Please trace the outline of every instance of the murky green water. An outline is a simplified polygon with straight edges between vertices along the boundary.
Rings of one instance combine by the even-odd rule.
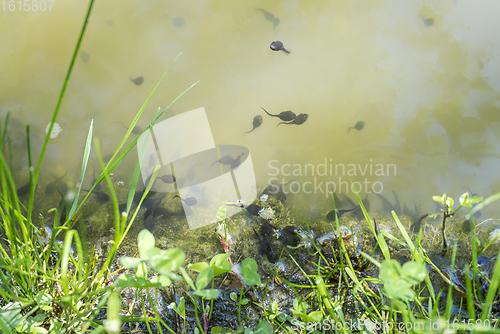
[[[215,143],[245,146],[250,150],[258,186],[261,191],[276,178],[289,182],[287,206],[298,215],[321,225],[332,206],[326,192],[332,186],[354,199],[349,181],[359,182],[363,199],[369,191],[379,192],[394,204],[394,190],[402,206],[417,207],[418,214],[436,213],[431,197],[445,192],[456,197],[470,188],[472,192],[486,196],[500,191],[500,142],[499,81],[500,44],[497,39],[500,29],[496,14],[500,6],[496,1],[470,2],[457,0],[438,3],[430,1],[401,2],[395,0],[316,3],[309,1],[252,2],[206,1],[183,3],[172,1],[96,1],[58,119],[63,131],[59,139],[49,145],[40,182],[38,209],[43,213],[60,202],[58,192],[43,197],[44,187],[59,176],[68,171],[64,181],[74,184],[78,182],[86,136],[90,122],[94,120],[94,133],[107,155],[117,146],[128,125],[173,59],[183,53],[153,96],[139,124],[143,127],[150,121],[159,106],[163,108],[194,82],[201,81],[170,108],[160,120],[201,107],[205,108]],[[0,110],[3,117],[10,110],[14,119],[11,133],[17,182],[21,185],[29,179],[23,125],[30,122],[34,150],[38,155],[46,125],[50,118],[80,30],[87,4],[82,0],[71,4],[55,0],[50,12],[3,11],[0,3]],[[93,200],[87,212],[91,237],[96,239],[108,233],[112,225],[109,207]],[[158,219],[155,232],[173,240],[194,238],[184,219]],[[136,151],[116,170],[112,178],[121,201],[125,201],[136,157]],[[309,114],[303,125],[278,125],[279,119],[266,116],[261,107],[275,114],[285,110]],[[383,212],[382,200],[370,194],[371,212]],[[269,44],[279,39],[291,53],[270,51]],[[483,219],[499,214],[498,203],[483,211]],[[263,115],[263,124],[248,135],[255,115]],[[85,185],[90,187],[93,169],[99,170],[96,159],[92,159]],[[364,128],[347,130],[361,120],[365,122]],[[136,85],[131,79],[144,77],[142,84]]]

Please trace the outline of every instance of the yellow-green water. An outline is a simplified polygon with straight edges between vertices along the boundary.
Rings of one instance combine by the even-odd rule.
[[[159,106],[165,107],[179,94],[196,81],[201,81],[169,109],[162,119],[201,107],[205,108],[216,144],[242,145],[250,150],[260,191],[274,176],[276,167],[297,164],[304,168],[300,173],[293,165],[283,171],[299,173],[284,178],[303,187],[315,182],[379,182],[377,189],[393,203],[392,189],[410,207],[415,200],[423,214],[436,210],[430,197],[444,193],[457,197],[468,188],[481,196],[500,192],[500,114],[499,110],[500,74],[500,24],[496,17],[500,4],[495,1],[472,2],[468,1],[361,1],[301,1],[256,1],[252,2],[218,1],[96,1],[81,49],[91,57],[85,62],[78,56],[58,120],[64,131],[59,140],[49,145],[40,183],[44,185],[53,180],[48,171],[60,176],[69,170],[66,181],[78,182],[86,136],[90,122],[94,120],[94,134],[101,141],[105,155],[117,146],[126,129],[119,122],[129,124],[164,72],[178,54],[182,54],[152,98],[139,124],[144,127],[150,121]],[[31,123],[35,151],[40,148],[45,126],[52,114],[85,15],[87,1],[54,2],[50,11],[9,11],[7,2],[6,11],[0,6],[0,110],[3,117],[9,110],[19,125],[12,130],[18,184],[27,181],[27,158],[21,124]],[[324,183],[320,190],[307,189],[289,197],[287,204],[311,218],[323,217],[331,208]],[[277,125],[279,121],[264,114],[262,107],[274,114],[286,110],[310,114],[304,125]],[[130,159],[114,173],[114,182],[125,181],[120,194],[125,197],[137,154],[133,150]],[[334,166],[334,175],[304,175],[306,163],[316,167],[326,162]],[[357,165],[356,175],[335,173],[335,164]],[[269,44],[276,39],[282,41],[291,54],[270,51]],[[264,124],[248,135],[255,115],[263,115]],[[257,9],[263,9],[281,20],[276,27]],[[376,175],[377,164],[395,166],[391,171]],[[381,209],[380,201],[371,194],[372,210]],[[360,120],[366,124],[363,130],[347,129]],[[138,87],[128,79],[144,76],[144,83]],[[487,217],[499,212],[493,207],[485,211]],[[98,166],[94,158],[88,171]],[[93,179],[89,172],[86,185]],[[60,200],[53,195],[54,206]]]

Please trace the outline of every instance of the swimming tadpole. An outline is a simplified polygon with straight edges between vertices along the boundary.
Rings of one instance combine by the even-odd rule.
[[[275,230],[277,230],[277,228],[271,224],[267,220],[263,222],[260,227],[260,232],[262,236],[267,237],[271,236],[275,234]]]
[[[272,13],[265,11],[267,10],[261,9],[256,9],[254,10],[259,11],[263,13],[264,17],[267,21],[272,22],[273,24],[274,30],[280,23],[280,19],[272,14]]]
[[[244,153],[243,151],[237,158],[233,158],[232,156],[228,155],[221,157],[221,159],[214,161],[210,168],[212,168],[215,163],[219,162],[224,165],[228,165],[233,169],[234,169],[240,165],[240,161],[241,157],[245,154]]]
[[[55,180],[51,182],[46,186],[45,190],[45,194],[48,195],[52,194],[55,191],[58,184],[68,173],[68,171],[67,170],[65,174],[58,178],[52,174],[52,176],[54,176]]]
[[[182,200],[185,204],[189,206],[193,206],[196,205],[197,201],[196,198],[192,197],[188,197],[184,199],[179,196],[180,195],[176,195],[172,198],[178,198]]]
[[[81,60],[86,63],[89,62],[90,58],[90,54],[85,51],[82,50],[80,53]]]
[[[259,241],[259,253],[266,256],[269,261],[269,262],[274,263],[277,261],[277,256],[275,252],[272,248],[270,244],[265,238],[261,238],[252,226],[252,228]]]
[[[100,202],[108,202],[110,200],[110,196],[105,193],[101,191],[94,191],[96,190],[92,191],[92,194],[94,194]],[[82,189],[82,191],[89,192],[89,190]]]
[[[423,219],[425,219],[428,215],[429,214],[425,214],[420,217],[418,221],[414,222],[410,227],[410,231],[413,233],[418,233],[420,231],[422,224]]]
[[[141,127],[136,125],[136,127],[135,125],[131,132],[132,134],[137,135],[141,134],[143,130]],[[128,130],[130,128],[126,126],[120,121],[119,123],[125,128]]]
[[[171,174],[167,174],[160,177],[157,177],[165,183],[167,184],[171,184],[175,182],[176,182],[176,177]]]
[[[358,121],[354,126],[349,128],[348,131],[349,134],[350,130],[351,129],[353,128],[359,131],[363,129],[365,125],[365,122],[363,121]]]
[[[281,124],[288,124],[288,125],[292,124],[296,125],[300,125],[306,122],[308,118],[308,114],[302,113],[304,114],[299,114],[293,121],[289,122],[281,122],[276,126],[278,126]]]
[[[261,107],[266,113],[267,114],[272,117],[277,117],[286,122],[292,121],[296,118],[296,114],[294,112],[290,111],[284,111],[279,114],[275,115],[271,114],[268,112],[262,107]]]
[[[262,124],[263,120],[262,116],[260,115],[258,115],[254,117],[253,122],[253,129],[249,131],[244,133],[249,133],[256,129],[257,128]]]
[[[130,79],[130,81],[134,83],[135,85],[139,86],[144,82],[144,78],[141,76],[134,78],[133,80],[131,76]]]
[[[326,218],[331,221],[335,221],[336,220],[335,213],[337,213],[337,215],[340,219],[340,216],[346,213],[348,213],[357,209],[361,207],[358,205],[351,209],[340,210],[336,209],[335,209],[331,211],[327,214]]]
[[[432,18],[428,18],[426,19],[422,17],[424,24],[427,27],[432,26],[434,23],[434,19]]]
[[[273,41],[270,45],[270,49],[274,51],[282,51],[289,55],[290,51],[286,50],[284,47],[283,43],[280,41]]]

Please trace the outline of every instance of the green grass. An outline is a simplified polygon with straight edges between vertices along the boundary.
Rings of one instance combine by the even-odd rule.
[[[83,240],[78,232],[72,228],[77,222],[84,232],[84,224],[80,213],[95,185],[80,202],[79,197],[92,147],[93,120],[90,124],[83,156],[80,186],[68,214],[61,218],[63,223],[59,226],[60,216],[67,212],[61,208],[52,209],[55,213],[54,222],[51,227],[52,233],[49,239],[43,219],[35,219],[32,214],[35,198],[35,191],[40,171],[52,128],[56,120],[72,71],[94,2],[91,0],[87,12],[52,118],[36,167],[32,166],[29,125],[26,129],[27,136],[30,177],[30,187],[28,205],[24,207],[17,194],[17,188],[14,181],[11,148],[7,157],[4,150],[8,131],[9,114],[7,114],[0,137],[0,180],[1,192],[0,199],[1,231],[5,241],[0,244],[0,282],[2,287],[0,291],[0,330],[5,333],[27,332],[54,333],[86,332],[88,328],[93,327],[95,332],[101,332],[105,328],[98,322],[94,321],[101,308],[105,306],[109,295],[114,303],[116,298],[115,287],[105,283],[117,251],[135,220],[140,206],[152,184],[149,184],[140,202],[128,223],[127,218],[132,207],[132,198],[136,189],[139,173],[138,161],[133,175],[125,216],[118,211],[118,203],[109,175],[135,146],[139,137],[126,146],[126,142],[156,89],[168,72],[168,69],[136,115],[126,134],[107,165],[104,167],[99,148],[99,142],[95,141],[94,146],[102,168],[102,172],[97,180],[96,185],[105,179],[111,194],[114,210],[115,230],[114,241],[102,266],[98,268],[95,248],[88,250],[84,233]],[[151,128],[166,109],[193,86],[181,94],[163,111],[158,110],[151,124],[143,133],[149,135]],[[55,242],[62,237],[63,243]],[[70,250],[75,246],[76,254]],[[144,321],[143,317],[135,321]]]

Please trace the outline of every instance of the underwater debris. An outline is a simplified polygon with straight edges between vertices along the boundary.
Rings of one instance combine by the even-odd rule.
[[[61,133],[62,133],[62,129],[60,125],[56,122],[54,122],[50,135],[50,139],[54,139],[58,138]],[[48,123],[46,127],[45,132],[48,133],[50,126],[50,122]]]
[[[272,209],[270,208],[262,208],[258,213],[260,217],[264,218],[265,219],[272,219],[274,217],[274,213]]]
[[[340,239],[336,231],[332,231],[321,236],[316,239],[318,245],[322,247],[329,246],[340,246]],[[355,233],[350,229],[346,226],[342,225],[339,230],[343,240],[345,246],[355,247],[359,244],[358,239]]]
[[[492,244],[499,244],[500,242],[500,228],[497,228],[491,232],[490,233],[488,238],[488,242],[492,242]]]

